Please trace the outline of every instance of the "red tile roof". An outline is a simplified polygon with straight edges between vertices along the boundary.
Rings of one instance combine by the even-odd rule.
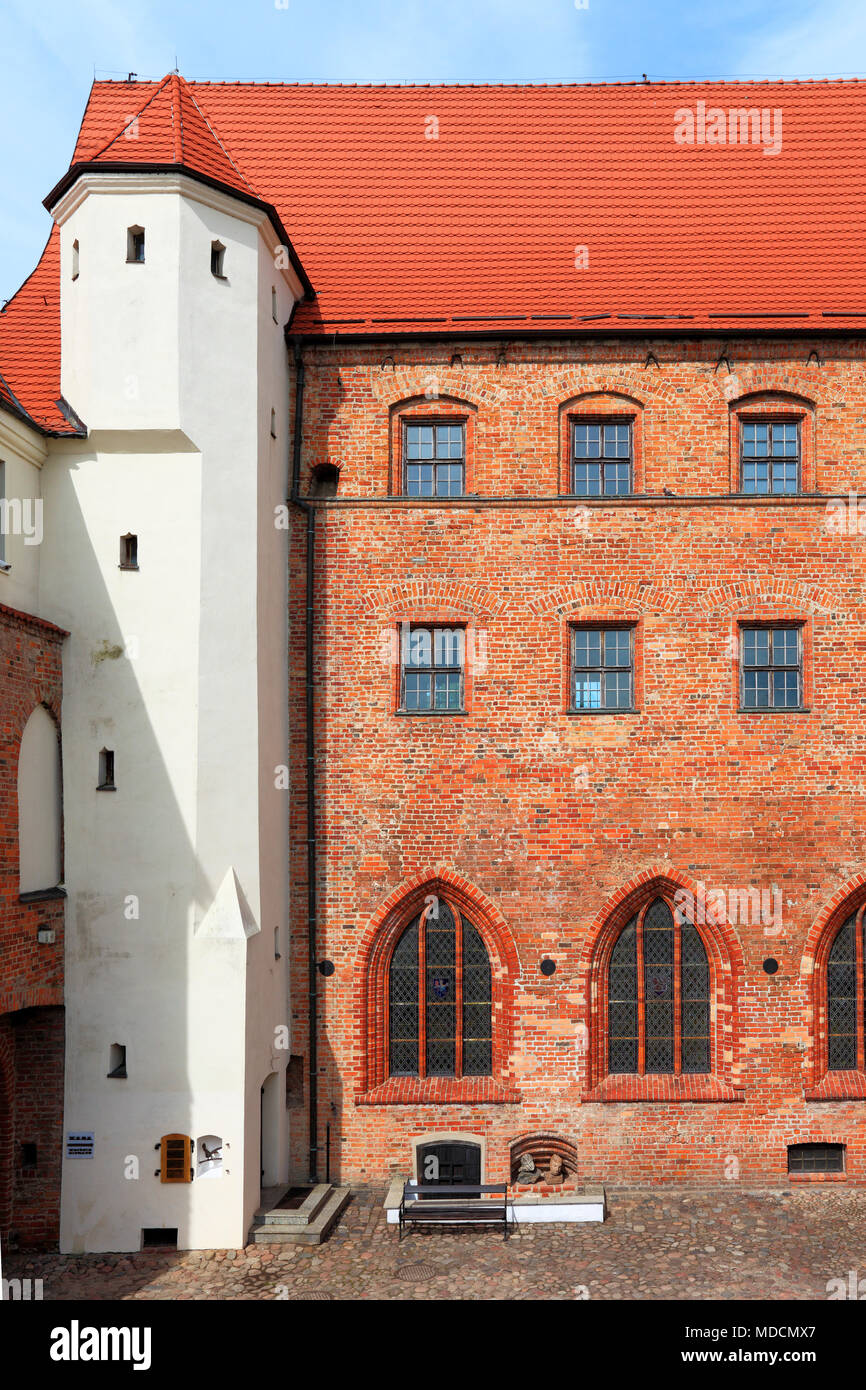
[[[161,162],[185,167],[274,206],[318,295],[298,307],[292,332],[343,334],[421,331],[531,333],[556,331],[654,334],[676,331],[805,331],[866,328],[866,237],[861,210],[866,189],[866,87],[857,81],[627,84],[555,86],[328,86],[185,83],[174,75],[160,83],[97,82],[92,89],[72,163]],[[763,141],[733,145],[676,143],[677,111],[698,112],[700,102],[708,110],[758,109],[770,113]],[[0,373],[18,390],[0,329]],[[781,112],[781,149],[771,154],[774,111]],[[137,139],[123,135],[137,111]]]
[[[199,106],[188,84],[176,72],[167,76],[142,100],[141,86],[124,84],[127,93],[126,104],[134,109],[125,113],[122,127],[103,140],[100,133],[93,149],[88,151],[85,143],[89,135],[89,127],[82,126],[73,163],[84,162],[90,164],[129,162],[178,166],[207,176],[245,193],[255,195],[255,191],[234,162]]]
[[[44,432],[68,434],[81,432],[58,405],[60,394],[60,228],[54,227],[36,268],[0,314],[0,404],[15,413],[23,415]]]

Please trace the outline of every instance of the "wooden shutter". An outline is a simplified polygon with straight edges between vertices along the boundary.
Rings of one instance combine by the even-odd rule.
[[[183,1183],[192,1181],[192,1153],[193,1141],[189,1136],[177,1134],[162,1136],[160,1147],[161,1163],[160,1178],[162,1183]]]

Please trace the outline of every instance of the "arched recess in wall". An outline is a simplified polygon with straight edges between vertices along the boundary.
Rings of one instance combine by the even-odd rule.
[[[19,752],[17,789],[18,797],[19,890],[22,894],[55,888],[62,881],[62,783],[59,732],[53,717],[44,705],[39,705],[32,712],[23,731]]]

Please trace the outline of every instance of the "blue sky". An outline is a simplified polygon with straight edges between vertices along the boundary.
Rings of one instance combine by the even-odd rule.
[[[160,77],[176,65],[187,78],[260,81],[576,81],[614,77],[815,76],[866,73],[866,5],[863,0],[732,0],[711,5],[695,0],[406,0],[173,0],[3,0],[4,81],[0,87],[0,130],[6,175],[0,215],[0,300],[9,297],[34,266],[51,224],[40,202],[67,167],[93,75]]]

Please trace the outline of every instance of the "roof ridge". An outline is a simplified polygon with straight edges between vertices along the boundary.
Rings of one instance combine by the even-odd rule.
[[[95,161],[111,147],[140,117],[147,108],[156,98],[169,81],[171,75],[167,74],[158,85],[141,107],[129,118],[124,123],[104,144],[86,156],[86,162]]]
[[[204,111],[196,100],[195,96],[186,80],[180,77],[182,88],[187,94],[190,100],[206,126],[209,132],[234,170],[249,190],[257,196],[255,187],[246,176],[228,150],[223,140],[219,135]]]
[[[181,99],[182,93],[180,86],[178,72],[168,74],[171,99],[173,150],[176,163],[184,163],[184,137],[182,103]],[[175,97],[177,97],[177,114],[175,118]]]

